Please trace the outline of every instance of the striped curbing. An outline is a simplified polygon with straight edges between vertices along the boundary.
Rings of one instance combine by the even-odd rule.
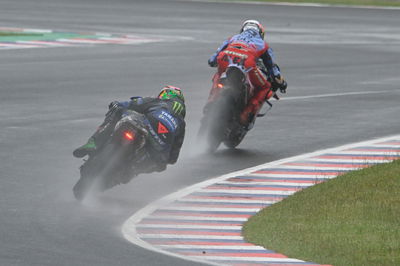
[[[188,260],[206,263],[212,265],[272,265],[276,266],[307,265],[317,265],[317,264],[288,257],[270,250],[245,242],[241,234],[241,229],[244,223],[261,209],[282,200],[300,190],[351,171],[368,167],[374,164],[389,162],[400,158],[400,135],[352,144],[293,157],[261,165],[208,180],[174,193],[145,207],[127,220],[122,227],[123,234],[126,239],[135,244],[154,251]]]
[[[0,36],[0,50],[36,48],[74,47],[110,44],[127,45],[134,45],[158,42],[167,41],[173,37],[160,36],[156,37],[149,37],[134,35],[122,35],[103,33],[82,33],[56,32],[51,30],[39,29],[6,28],[0,26],[0,32],[10,33],[9,37],[6,35]],[[175,37],[178,39],[182,39],[182,37]]]

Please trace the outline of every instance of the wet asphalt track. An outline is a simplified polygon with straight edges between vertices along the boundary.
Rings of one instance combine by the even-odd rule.
[[[5,50],[0,52],[0,265],[187,265],[188,262],[150,252],[132,245],[121,236],[120,226],[133,213],[153,200],[184,187],[224,173],[291,156],[320,149],[399,133],[400,93],[400,18],[398,10],[288,7],[284,6],[202,3],[169,1],[114,1],[76,0],[66,1],[34,0],[1,0],[0,5],[0,26],[75,31],[88,31],[189,37],[184,40],[133,46],[110,45],[72,48]],[[134,95],[154,95],[164,83],[184,87],[188,108],[188,125],[187,136],[179,162],[164,173],[140,176],[127,185],[115,188],[82,206],[73,199],[71,189],[78,177],[78,168],[81,161],[72,157],[71,152],[74,148],[84,142],[102,120],[107,104],[114,99],[122,100]],[[237,31],[240,23],[247,18],[257,18],[266,25],[268,38],[290,86],[285,99],[275,103],[268,117],[259,120],[240,147],[234,151],[222,150],[213,156],[201,154],[195,140],[202,108],[207,96],[213,70],[207,67],[206,61],[225,36]],[[339,96],[297,99],[293,97],[348,93],[361,93]],[[363,93],[371,91],[383,91],[378,94]]]

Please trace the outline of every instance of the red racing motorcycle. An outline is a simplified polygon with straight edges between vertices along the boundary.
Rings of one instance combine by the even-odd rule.
[[[198,136],[206,142],[208,152],[212,152],[216,151],[221,143],[230,148],[234,148],[238,146],[244,138],[248,131],[252,129],[257,117],[263,117],[272,106],[271,102],[266,100],[268,107],[263,110],[252,118],[248,126],[243,126],[240,122],[240,115],[253,95],[254,89],[250,82],[248,75],[249,69],[244,69],[242,65],[230,61],[229,65],[218,81],[217,85],[221,90],[219,97],[205,106],[200,128]],[[269,77],[265,67],[260,60],[257,66]],[[280,98],[274,93],[274,98],[278,100]],[[273,91],[277,91],[273,87]]]

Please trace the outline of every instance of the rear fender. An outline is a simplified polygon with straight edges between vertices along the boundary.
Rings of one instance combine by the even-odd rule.
[[[134,111],[130,111],[119,120],[116,125],[112,136],[113,142],[118,144],[124,146],[132,145],[135,150],[141,149],[145,145],[147,136],[149,134],[143,122],[144,115],[138,113]]]
[[[239,104],[240,109],[244,108],[244,107],[247,103],[249,99],[250,91],[249,91],[251,87],[248,81],[247,76],[247,72],[241,67],[236,65],[232,65],[227,68],[226,73],[227,79],[226,84],[232,91],[232,95],[235,99],[235,103]]]

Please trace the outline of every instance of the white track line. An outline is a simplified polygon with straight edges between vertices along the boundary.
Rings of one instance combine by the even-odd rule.
[[[240,4],[263,5],[288,6],[301,7],[306,7],[329,8],[340,8],[363,9],[371,9],[394,10],[400,10],[400,7],[384,6],[371,6],[365,5],[367,6],[357,5],[350,5],[330,4],[308,3],[300,3],[278,2],[272,2],[250,1],[231,1],[211,0],[190,0],[188,1],[196,2],[200,2],[221,3]]]
[[[299,100],[317,98],[336,97],[344,96],[357,95],[376,94],[388,93],[393,92],[399,92],[400,90],[383,90],[379,91],[371,91],[351,92],[340,93],[322,94],[317,95],[303,96],[287,97],[283,97],[279,100]]]

